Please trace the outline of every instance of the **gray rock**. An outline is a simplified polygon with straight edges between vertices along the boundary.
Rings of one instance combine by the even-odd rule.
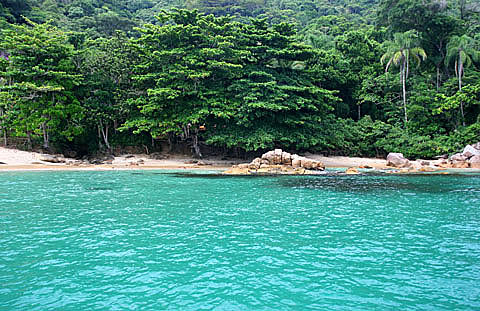
[[[299,155],[293,155],[296,156],[292,158],[292,167],[297,168],[303,167],[302,166],[302,162],[301,157],[297,156]]]
[[[471,168],[473,168],[480,169],[480,156],[478,155],[472,157],[468,160],[468,164],[469,162]]]
[[[275,149],[274,152],[273,164],[279,165],[277,164],[282,164],[282,153],[283,153],[282,149]]]
[[[262,159],[267,160],[269,164],[273,164],[274,163],[274,159],[275,155],[274,151],[270,151],[262,155]]]
[[[450,158],[451,161],[466,161],[468,158],[464,155],[462,153],[459,153],[452,155]]]
[[[291,154],[287,152],[283,152],[282,155],[282,164],[287,165],[291,165],[292,161]]]
[[[471,145],[467,145],[464,149],[462,153],[465,157],[470,158],[477,155],[480,155],[480,150],[479,150],[475,148]]]
[[[58,158],[57,156],[47,154],[43,154],[39,156],[39,160],[42,161],[52,163],[60,163],[65,162],[65,159]]]
[[[391,166],[401,168],[410,166],[410,161],[404,157],[402,153],[389,153],[387,156],[387,166]]]

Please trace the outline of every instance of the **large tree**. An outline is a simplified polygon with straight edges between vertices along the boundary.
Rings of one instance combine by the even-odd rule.
[[[0,50],[8,53],[8,64],[2,68],[0,75],[7,83],[0,87],[0,92],[5,92],[9,94],[7,107],[10,108],[5,113],[14,115],[14,131],[18,134],[27,136],[30,147],[32,135],[39,134],[43,137],[43,147],[47,149],[50,147],[51,133],[55,133],[59,137],[70,138],[78,132],[80,127],[77,121],[82,117],[82,110],[73,92],[75,87],[79,82],[79,76],[75,74],[72,61],[73,47],[68,41],[67,35],[49,23],[37,24],[27,20],[28,24],[15,26],[2,32],[5,39],[0,43]]]
[[[387,72],[392,64],[398,66],[400,69],[400,82],[402,86],[402,95],[404,114],[404,120],[406,125],[408,121],[407,108],[406,81],[409,75],[410,59],[412,58],[417,61],[417,64],[420,64],[421,60],[426,58],[426,52],[420,47],[416,46],[418,38],[418,36],[415,31],[411,30],[403,33],[395,33],[392,41],[385,42],[385,47],[386,51],[381,58],[381,62],[382,64],[386,63],[385,71]]]
[[[476,43],[474,39],[466,35],[456,36],[451,37],[447,45],[447,53],[445,61],[447,65],[451,63],[454,59],[455,69],[455,74],[458,79],[458,89],[461,93],[462,89],[462,79],[464,75],[464,69],[470,66],[472,62],[472,58],[476,60],[480,59],[480,54],[476,47]],[[463,102],[460,101],[460,108],[462,120],[463,125],[465,126],[465,122],[464,107]]]

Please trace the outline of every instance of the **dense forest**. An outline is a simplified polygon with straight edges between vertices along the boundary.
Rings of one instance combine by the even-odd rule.
[[[161,151],[189,150],[197,157],[210,153],[244,155],[277,147],[293,151],[307,151],[355,156],[381,156],[389,152],[402,152],[409,157],[427,157],[459,151],[465,144],[480,141],[480,2],[474,0],[227,0],[0,0],[0,144],[80,155],[116,152],[130,146],[150,151],[169,148]]]

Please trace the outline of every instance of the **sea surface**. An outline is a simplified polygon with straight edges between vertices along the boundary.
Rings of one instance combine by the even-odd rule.
[[[480,175],[440,176],[401,176],[397,175],[244,177],[218,176],[211,172],[141,171],[75,172],[0,172],[0,310],[323,310],[480,310]]]

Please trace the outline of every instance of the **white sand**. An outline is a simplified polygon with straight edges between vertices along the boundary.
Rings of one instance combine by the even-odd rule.
[[[28,165],[33,163],[31,162],[38,162],[39,157],[40,153],[28,152],[14,149],[10,149],[2,147],[0,147],[0,161],[8,165]]]
[[[151,159],[146,155],[120,156],[115,158],[111,164],[97,165],[92,165],[70,166],[63,163],[49,163],[40,161],[41,153],[30,152],[0,147],[0,162],[5,163],[0,165],[0,170],[61,169],[74,169],[93,170],[116,169],[173,169],[180,168],[190,169],[194,168],[201,169],[217,168],[220,169],[229,168],[232,164],[245,163],[250,161],[237,159],[231,160],[222,160],[218,157],[212,157],[201,160],[202,166],[194,163],[193,159],[187,156],[171,155],[166,159],[158,160]],[[326,167],[355,167],[367,165],[376,168],[382,168],[386,166],[386,161],[382,159],[343,157],[325,157],[320,155],[310,154],[306,154],[307,157],[322,161]],[[142,158],[145,162],[139,165],[131,164],[137,161]]]

